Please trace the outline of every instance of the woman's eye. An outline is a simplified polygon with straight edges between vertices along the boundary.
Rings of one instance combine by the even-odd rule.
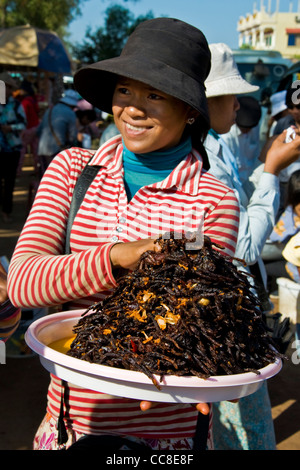
[[[128,94],[129,92],[129,90],[125,87],[118,87],[118,92],[121,94]]]
[[[150,99],[153,100],[158,100],[163,98],[155,93],[151,93],[149,96]]]

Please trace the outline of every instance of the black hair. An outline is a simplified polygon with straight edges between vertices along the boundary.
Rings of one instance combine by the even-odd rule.
[[[200,154],[203,160],[203,169],[209,170],[210,166],[208,157],[204,146],[204,142],[207,136],[210,127],[205,119],[200,115],[199,115],[191,129],[192,145]]]
[[[76,117],[77,115],[78,119],[82,119],[85,115],[90,121],[91,122],[95,121],[97,117],[96,113],[94,109],[90,109],[82,110],[80,109],[76,111]]]
[[[293,172],[289,179],[287,187],[287,189],[286,206],[291,205],[293,208],[300,203],[300,170],[295,170],[297,171]]]
[[[187,124],[183,138],[186,135],[190,135],[192,140],[192,147],[199,152],[203,160],[203,165],[204,169],[208,170],[210,166],[207,154],[203,144],[207,136],[210,126],[205,118],[200,114],[199,114],[195,121],[192,125]]]

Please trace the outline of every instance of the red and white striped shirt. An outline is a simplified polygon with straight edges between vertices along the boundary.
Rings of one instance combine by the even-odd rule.
[[[152,237],[171,231],[193,232],[201,230],[214,241],[223,245],[227,254],[234,256],[239,220],[238,204],[233,191],[203,169],[201,156],[194,150],[161,182],[142,187],[128,203],[123,178],[121,136],[109,140],[96,152],[75,147],[57,155],[48,168],[40,185],[32,208],[21,234],[11,261],[8,279],[8,290],[11,301],[16,305],[23,307],[54,306],[71,300],[71,308],[84,308],[107,295],[116,285],[109,258],[110,247],[116,242],[125,242]],[[70,408],[69,413],[73,428],[81,432],[97,434],[110,433],[127,434],[142,437],[190,437],[194,436],[197,413],[193,406],[159,403],[147,412],[140,412],[138,401],[114,397],[70,385]],[[72,254],[63,256],[66,225],[71,199],[78,176],[94,153],[93,160],[88,164],[101,166],[96,177],[87,192],[73,223],[70,242]],[[59,379],[52,378],[48,395],[48,409],[55,418],[59,413],[61,387]]]

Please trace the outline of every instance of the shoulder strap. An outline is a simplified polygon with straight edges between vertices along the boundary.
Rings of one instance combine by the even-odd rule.
[[[200,451],[207,450],[207,442],[209,431],[209,427],[210,415],[204,415],[199,412],[198,411],[198,416],[197,420],[196,431],[193,439],[194,443],[193,448],[194,452],[198,452]]]
[[[100,166],[97,165],[89,166],[89,162],[88,162],[79,177],[75,186],[69,212],[66,230],[65,245],[65,254],[70,254],[70,234],[74,219],[82,202],[87,190],[97,174],[99,170]]]

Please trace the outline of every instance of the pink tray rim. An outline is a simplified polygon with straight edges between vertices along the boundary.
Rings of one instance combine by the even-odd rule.
[[[48,326],[58,323],[74,320],[74,325],[86,310],[71,310],[73,311],[61,312],[47,315],[33,322],[29,327],[25,335],[25,339],[29,347],[40,356],[54,363],[62,366],[82,373],[101,377],[112,378],[119,381],[142,383],[148,384],[151,380],[144,374],[140,372],[132,371],[95,364],[68,356],[53,349],[42,343],[39,339],[39,335],[42,330]],[[186,376],[180,377],[173,375],[165,375],[161,383],[166,386],[187,387],[226,387],[249,384],[263,381],[272,377],[280,371],[282,366],[282,361],[278,358],[274,363],[270,364],[259,370],[259,375],[253,372],[249,372],[241,374],[214,376],[207,379],[201,379],[194,376]],[[155,376],[159,382],[160,377]]]

